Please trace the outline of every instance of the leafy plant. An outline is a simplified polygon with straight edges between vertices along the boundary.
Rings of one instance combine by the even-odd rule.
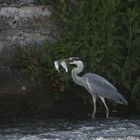
[[[140,35],[140,9],[139,7],[140,5],[138,1],[131,2],[127,1],[115,0],[89,0],[87,1],[83,0],[77,1],[75,0],[72,7],[70,7],[70,1],[64,0],[59,0],[59,7],[57,10],[60,26],[60,40],[53,44],[56,47],[52,47],[52,51],[54,49],[56,59],[61,58],[65,58],[71,56],[78,56],[84,61],[85,65],[85,71],[95,72],[108,79],[117,86],[124,96],[128,98],[130,103],[134,102],[133,106],[138,106],[138,101],[140,89],[140,78],[139,74],[140,68]]]

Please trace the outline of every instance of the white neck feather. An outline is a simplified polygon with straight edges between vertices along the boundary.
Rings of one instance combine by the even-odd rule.
[[[74,73],[78,74],[82,72],[84,68],[84,65],[82,61],[75,61],[74,63],[77,67],[72,70]]]
[[[72,64],[75,64],[77,67],[72,70],[72,77],[75,83],[76,83],[82,86],[82,82],[83,82],[81,77],[78,76],[78,74],[82,72],[84,68],[83,62],[81,61],[76,61]]]

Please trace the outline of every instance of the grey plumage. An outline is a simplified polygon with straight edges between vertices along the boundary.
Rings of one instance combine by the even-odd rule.
[[[90,73],[85,74],[83,77],[82,75],[83,80],[86,79],[85,83],[88,84],[84,87],[92,94],[96,94],[94,95],[100,96],[105,98],[110,99],[114,101],[124,105],[128,105],[127,101],[126,100],[118,91],[112,84],[102,77],[96,74]]]
[[[105,98],[112,100],[116,102],[124,105],[128,105],[128,103],[126,99],[119,93],[116,87],[115,87],[108,81],[104,78],[96,74],[92,73],[88,73],[80,77],[80,76],[77,75],[82,72],[84,67],[83,63],[79,58],[75,57],[71,57],[71,58],[60,60],[58,61],[64,61],[72,65],[76,65],[76,67],[72,69],[71,76],[72,74],[72,80],[73,78],[74,82],[83,87],[91,94],[93,101],[94,108],[93,112],[92,117],[95,117],[96,109],[96,98],[99,97],[103,103],[106,109],[106,118],[108,118],[109,114],[109,110],[105,102]]]

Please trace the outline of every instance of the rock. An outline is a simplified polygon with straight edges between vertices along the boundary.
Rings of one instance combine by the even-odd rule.
[[[23,7],[19,8],[13,7],[5,7],[1,8],[0,13],[0,37],[0,46],[3,47],[8,46],[6,45],[12,46],[16,44],[17,45],[21,45],[23,46],[31,44],[36,44],[34,43],[41,44],[47,40],[53,40],[54,38],[55,33],[53,33],[55,28],[55,24],[51,17],[51,12],[46,8],[43,12],[41,6],[37,6],[39,7]]]
[[[0,105],[1,103],[0,112],[0,117],[16,116],[20,114],[29,113],[36,110],[35,108],[43,104],[43,106],[48,113],[48,110],[52,109],[54,105],[51,87],[49,80],[44,78],[40,77],[34,80],[31,79],[29,74],[24,72],[22,69],[14,68],[10,67],[14,64],[13,59],[15,52],[17,48],[23,48],[23,51],[27,49],[31,46],[36,46],[39,51],[39,47],[41,50],[44,42],[49,41],[51,42],[55,40],[56,32],[56,21],[54,17],[53,19],[51,11],[46,8],[43,12],[42,7],[44,6],[40,6],[40,1],[38,0],[35,3],[35,0],[0,0]],[[40,55],[40,50],[37,54]],[[25,60],[21,60],[21,62]]]
[[[42,4],[41,0],[0,0],[0,5],[1,7],[6,6],[14,6],[18,7],[25,6],[30,6],[35,5]]]
[[[14,49],[12,49],[16,46],[17,47],[25,47],[33,45],[40,46],[46,42],[46,40],[50,41],[54,41],[56,38],[56,22],[55,18],[52,18],[52,13],[47,8],[43,11],[41,6],[23,6],[19,8],[15,7],[1,7],[0,10],[0,67],[7,67],[12,63],[10,58],[13,53]]]

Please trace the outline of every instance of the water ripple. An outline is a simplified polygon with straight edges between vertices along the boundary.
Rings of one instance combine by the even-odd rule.
[[[15,122],[10,124],[6,124],[0,125],[0,140],[113,140],[140,140],[140,120],[138,119],[125,119],[115,118],[111,118],[107,120],[105,119],[85,120],[81,121],[77,120],[39,120],[29,121]]]

